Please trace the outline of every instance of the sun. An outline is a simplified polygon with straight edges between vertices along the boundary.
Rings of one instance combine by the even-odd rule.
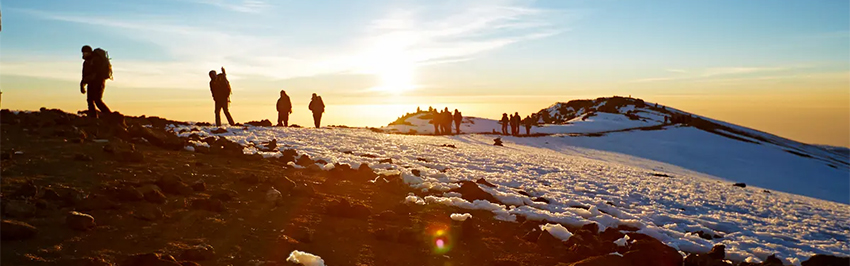
[[[414,73],[415,71],[414,67],[406,62],[394,62],[381,67],[380,71],[376,73],[379,79],[379,84],[374,90],[394,93],[401,93],[407,91],[413,90],[415,87]]]
[[[371,50],[366,57],[363,58],[366,72],[377,77],[379,83],[371,90],[397,94],[416,89],[416,62],[410,50],[411,43],[415,43],[415,38],[407,35],[388,35],[377,40],[373,45]]]

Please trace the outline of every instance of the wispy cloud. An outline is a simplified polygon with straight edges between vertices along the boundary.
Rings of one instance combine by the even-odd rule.
[[[196,3],[209,5],[233,11],[247,13],[259,13],[266,9],[270,6],[267,2],[258,0],[240,0],[236,1],[220,0],[188,0]]]
[[[186,22],[175,18],[128,15],[116,16],[88,16],[77,13],[61,13],[20,9],[13,10],[38,18],[79,24],[113,31],[123,37],[154,45],[166,51],[167,60],[120,60],[120,53],[114,53],[116,70],[116,84],[128,79],[143,84],[156,80],[158,86],[181,87],[190,84],[203,84],[206,71],[226,65],[233,79],[252,77],[263,77],[269,79],[285,79],[337,73],[348,73],[374,75],[413,73],[418,67],[469,61],[485,52],[502,48],[515,43],[550,37],[567,30],[548,22],[550,17],[564,14],[557,11],[532,8],[527,1],[497,0],[464,2],[448,1],[441,3],[429,2],[427,6],[412,6],[390,11],[383,16],[363,24],[361,35],[333,44],[337,49],[318,51],[301,47],[285,50],[287,43],[280,32],[264,32],[217,29],[198,21]],[[67,74],[78,71],[78,62],[15,62],[14,57],[4,56],[3,74],[34,75],[41,73],[61,73],[67,79],[78,79],[78,74]],[[269,4],[258,1],[185,0],[234,11],[250,13],[262,11]],[[41,67],[51,69],[72,66],[73,70],[35,71]],[[143,79],[128,78],[131,74]]]
[[[694,80],[709,80],[735,76],[734,80],[759,79],[763,80],[766,78],[749,76],[748,75],[772,73],[797,70],[813,67],[809,65],[793,65],[791,66],[752,67],[717,67],[693,70],[675,69],[665,69],[665,71],[675,73],[680,75],[665,77],[661,77],[645,78],[629,81],[629,83],[668,82],[669,81]]]

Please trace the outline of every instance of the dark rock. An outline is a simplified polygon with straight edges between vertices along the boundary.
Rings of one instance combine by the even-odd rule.
[[[182,266],[172,256],[159,253],[146,253],[140,254],[131,255],[123,261],[119,266]]]
[[[117,203],[106,197],[98,195],[91,195],[81,200],[75,205],[75,209],[79,211],[107,210],[108,209],[116,209],[120,207],[120,204]]]
[[[136,206],[133,212],[133,216],[139,219],[150,221],[155,221],[161,219],[163,216],[163,210],[158,207],[154,205],[148,204],[141,204],[143,205]]]
[[[204,261],[213,259],[215,256],[215,252],[212,246],[208,245],[198,245],[193,247],[183,250],[180,256],[181,260],[196,261]]]
[[[250,121],[245,123],[245,125],[249,125],[257,127],[270,127],[272,126],[272,122],[267,119],[264,119],[260,121]]]
[[[537,240],[537,244],[542,247],[547,248],[554,248],[559,249],[563,247],[564,246],[564,242],[557,238],[552,235],[552,234],[545,230],[543,230]]]
[[[479,179],[475,181],[475,183],[483,185],[490,187],[496,187],[495,185],[489,182],[485,179],[483,178],[479,178]]]
[[[629,237],[636,240],[630,245],[630,250],[622,255],[626,260],[630,261],[633,266],[650,266],[659,265],[663,266],[670,265],[682,265],[683,259],[681,255],[673,248],[668,246],[653,238],[640,234],[635,234],[629,233]]]
[[[37,228],[31,225],[24,222],[13,220],[6,220],[2,220],[2,225],[0,225],[0,239],[5,240],[22,240],[29,239],[33,237],[37,234],[38,230]]]
[[[371,214],[371,211],[365,205],[361,204],[353,204],[351,210],[351,217],[353,218],[364,219],[368,218]]]
[[[214,212],[224,212],[226,208],[225,207],[221,200],[209,198],[202,198],[198,199],[193,199],[189,202],[192,209],[200,210],[204,210]]]
[[[150,202],[154,203],[161,204],[165,203],[167,199],[165,195],[161,191],[157,185],[149,184],[151,185],[145,185],[138,189],[139,192],[142,193],[144,200]]]
[[[81,200],[85,197],[84,193],[78,189],[73,188],[62,185],[53,185],[45,189],[42,198],[43,198],[49,201],[55,202],[62,206],[71,206],[75,204]]]
[[[494,142],[493,146],[503,146],[503,143],[500,137],[498,137],[493,140]]]
[[[74,160],[79,161],[83,161],[87,162],[89,161],[93,161],[93,158],[90,156],[85,154],[81,154],[79,153],[74,155]]]
[[[533,196],[529,193],[521,190],[517,192],[520,194],[528,197],[532,197]]]
[[[212,193],[212,194],[210,198],[212,199],[219,200],[224,202],[232,200],[236,198],[237,198],[238,194],[237,192],[231,189],[223,189]]]
[[[186,145],[188,141],[178,137],[174,134],[166,131],[162,128],[154,127],[146,127],[139,125],[133,125],[128,128],[128,137],[133,138],[140,138],[145,140],[155,146],[170,150],[182,150]]]
[[[392,241],[396,239],[397,239],[396,234],[391,230],[387,228],[379,228],[372,233],[374,237],[378,240],[383,241]]]
[[[461,187],[450,190],[450,192],[456,192],[461,194],[463,199],[471,202],[475,200],[486,200],[492,203],[500,203],[495,197],[481,189],[476,183],[469,181],[461,181]]]
[[[6,201],[3,201],[3,213],[10,217],[17,218],[27,218],[32,217],[36,214],[37,208],[35,205],[27,201],[21,200],[10,200]]]
[[[390,158],[386,159],[383,159],[378,162],[381,163],[392,164],[393,162],[394,161]]]
[[[204,181],[202,180],[198,180],[191,185],[191,188],[196,192],[202,192],[206,191],[206,185]]]
[[[312,185],[301,183],[303,184],[299,184],[293,188],[290,194],[298,196],[311,196],[316,194],[315,190]]]
[[[219,128],[211,131],[210,132],[210,133],[217,134],[227,133],[229,131],[223,128]]]
[[[342,200],[332,202],[327,208],[326,210],[328,214],[339,217],[352,218],[364,219],[368,217],[371,213],[365,205],[361,204],[351,204],[348,200],[343,198]]]
[[[850,265],[850,257],[840,257],[832,255],[817,254],[813,256],[807,260],[802,262],[801,266],[843,266]]]
[[[540,202],[548,204],[550,203],[550,200],[542,197],[537,197],[532,199],[533,202]]]
[[[314,164],[314,161],[310,159],[310,158],[308,155],[304,154],[297,159],[296,164],[300,166],[306,167],[310,165]]]
[[[733,265],[724,261],[713,258],[706,254],[698,254],[694,253],[690,254],[684,258],[684,266],[730,266]]]
[[[295,229],[293,233],[292,238],[302,243],[312,243],[314,239],[314,235],[315,231],[312,229],[302,226],[300,226]]]
[[[80,231],[86,231],[96,226],[95,220],[91,215],[74,211],[68,213],[66,217],[66,223],[69,228]]]
[[[767,190],[763,190],[763,193],[771,194],[771,191]]]
[[[769,256],[761,263],[761,266],[782,266],[784,265],[782,261],[783,260],[778,259],[775,254],[773,254]]]
[[[171,194],[180,195],[190,195],[194,193],[194,190],[182,181],[179,177],[175,176],[163,176],[158,179],[155,184],[161,188],[163,192]]]
[[[122,151],[118,151],[115,157],[117,161],[121,162],[130,163],[139,163],[143,162],[145,158],[144,156],[145,155],[140,152],[132,150],[126,150]]]
[[[324,165],[328,164],[328,162],[322,159],[315,161],[316,164],[320,164]]]
[[[700,237],[701,238],[708,240],[711,240],[715,238],[721,238],[720,236],[711,234],[703,231],[704,230],[698,230],[700,231],[690,232],[688,233],[693,234],[694,234]]]
[[[117,199],[120,201],[140,201],[144,199],[144,194],[135,188],[128,185],[117,188],[116,193]]]
[[[746,184],[744,183],[736,183],[732,185],[734,186],[744,188],[746,187]]]
[[[522,236],[522,239],[528,241],[528,242],[537,243],[537,242],[540,237],[543,231],[538,228],[534,228],[526,233],[526,234]]]
[[[412,171],[411,169],[411,172],[414,176],[421,177],[421,171],[417,169],[413,169]]]
[[[496,259],[492,261],[488,264],[486,265],[495,266],[521,266],[522,264],[514,260],[510,259],[506,259],[502,258],[503,259]]]
[[[725,258],[725,245],[714,245],[707,255],[711,258],[717,260],[724,260]]]
[[[269,180],[272,184],[272,186],[283,194],[288,194],[297,186],[295,182],[285,176],[281,176],[279,177],[275,177]]]
[[[607,228],[599,237],[602,241],[611,242],[615,241],[625,236],[625,234],[614,228]]]
[[[607,254],[609,255],[598,256],[586,259],[570,264],[570,266],[615,266],[613,265],[625,266],[634,265],[623,256],[611,254]]]
[[[255,185],[259,183],[260,181],[259,177],[257,175],[253,174],[250,175],[241,177],[240,180],[242,182],[249,185]]]
[[[12,194],[13,197],[22,198],[29,198],[34,197],[38,194],[39,190],[38,186],[37,186],[30,180],[28,180],[28,181],[22,184],[19,188],[15,190]]]

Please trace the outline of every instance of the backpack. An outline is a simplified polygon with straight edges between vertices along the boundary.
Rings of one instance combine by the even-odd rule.
[[[92,52],[93,55],[95,55],[95,69],[96,77],[103,80],[108,79],[112,80],[113,78],[112,73],[112,69],[109,56],[108,57],[108,52],[100,48],[95,48]]]

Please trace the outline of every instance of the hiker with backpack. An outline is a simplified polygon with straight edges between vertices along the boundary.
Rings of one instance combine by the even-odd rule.
[[[82,78],[80,84],[80,92],[87,95],[88,112],[90,117],[97,118],[97,109],[106,114],[112,113],[102,100],[105,87],[105,83],[107,79],[112,79],[112,71],[107,52],[103,49],[99,48],[93,50],[89,45],[84,45],[81,50],[84,61],[82,72]]]
[[[502,117],[499,122],[501,125],[501,130],[503,135],[508,135],[508,131],[507,131],[510,120],[507,114],[508,113],[503,113]]]
[[[322,115],[323,114],[325,110],[325,106],[321,97],[316,95],[318,94],[314,93],[313,92],[311,101],[309,105],[309,110],[311,110],[313,114],[313,116],[314,124],[316,128],[320,128],[321,121]]]
[[[289,97],[284,90],[280,90],[280,97],[277,103],[278,118],[277,122],[277,126],[281,126],[288,127],[289,114],[292,113],[292,105]]]
[[[456,108],[454,111],[453,119],[454,118],[455,125],[457,134],[460,134],[460,128],[462,121],[463,116],[462,115]]]
[[[215,70],[212,70],[208,73],[211,79],[209,83],[212,96],[215,103],[215,118],[216,126],[221,126],[221,121],[220,112],[223,110],[230,126],[236,125],[229,111],[229,99],[231,92],[231,88],[229,82],[226,77],[226,73],[224,67],[221,67],[221,73],[217,74]]]
[[[436,109],[432,109],[429,107],[432,117],[430,123],[434,125],[434,135],[440,135],[441,122],[441,118],[440,114]]]
[[[529,116],[525,116],[527,117],[523,120],[523,124],[525,127],[526,131],[526,135],[530,135],[530,131],[533,125],[534,125],[534,121],[533,117]]]

